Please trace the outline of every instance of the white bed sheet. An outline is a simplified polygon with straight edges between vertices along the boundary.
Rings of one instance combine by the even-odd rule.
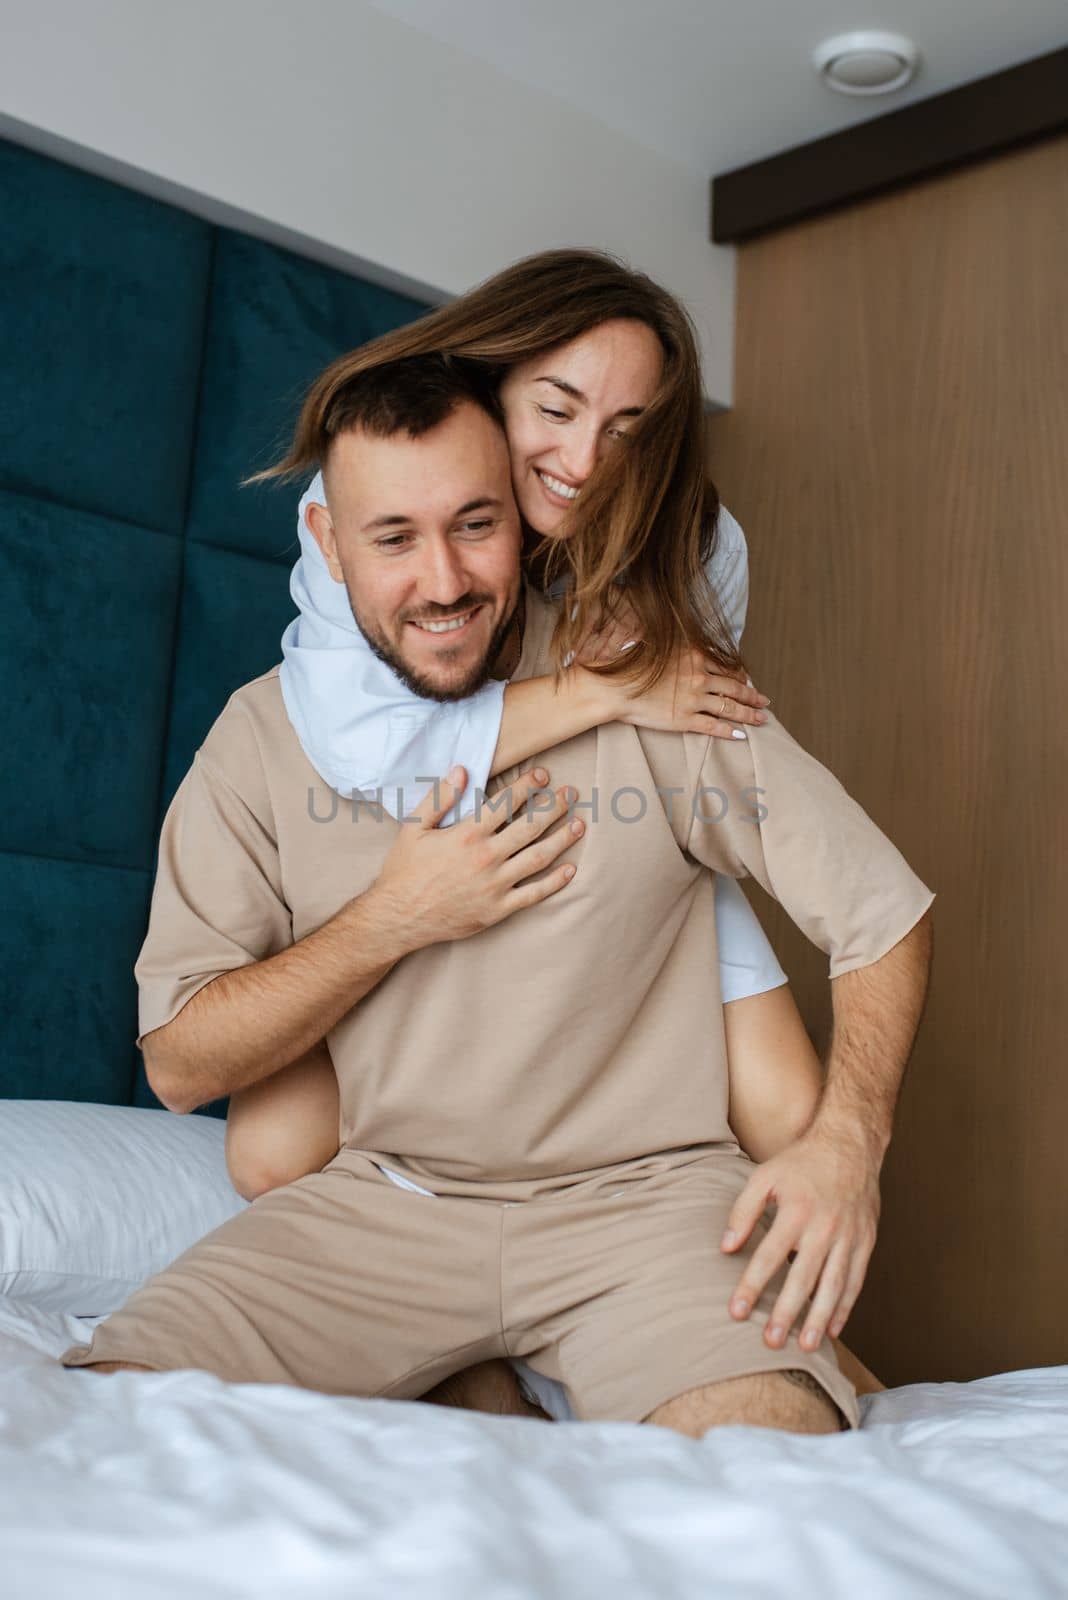
[[[603,1600],[608,1597],[853,1600],[1061,1600],[1068,1592],[1068,1366],[1018,1371],[965,1384],[920,1384],[861,1399],[862,1430],[812,1438],[741,1426],[716,1429],[700,1441],[633,1424],[554,1423],[490,1417],[422,1404],[335,1398],[284,1386],[232,1385],[201,1372],[109,1376],[64,1369],[48,1358],[86,1337],[93,1324],[0,1297],[0,1591],[7,1600],[300,1600],[310,1596],[400,1600]]]

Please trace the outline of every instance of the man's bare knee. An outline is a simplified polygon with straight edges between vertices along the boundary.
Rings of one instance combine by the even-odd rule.
[[[741,1376],[687,1391],[660,1405],[644,1419],[647,1423],[667,1427],[693,1438],[700,1438],[711,1428],[718,1425],[743,1424],[811,1434],[839,1432],[842,1424],[838,1406],[811,1375],[799,1369],[783,1369]]]

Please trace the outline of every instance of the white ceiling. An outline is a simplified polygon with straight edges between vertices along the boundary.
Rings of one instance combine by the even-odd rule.
[[[379,10],[525,83],[583,110],[606,126],[704,176],[714,175],[1068,44],[1068,0],[372,0]],[[844,97],[824,88],[810,65],[811,50],[824,37],[866,26],[910,35],[922,52],[920,71],[906,90],[878,98]]]

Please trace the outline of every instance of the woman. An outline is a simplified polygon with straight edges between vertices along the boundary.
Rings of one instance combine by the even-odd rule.
[[[300,502],[300,555],[290,588],[301,612],[283,636],[282,688],[288,714],[313,767],[341,794],[382,785],[383,804],[409,808],[418,774],[443,773],[459,761],[469,772],[456,821],[490,777],[602,721],[622,720],[641,727],[745,738],[743,725],[765,720],[738,651],[747,588],[744,538],[705,478],[701,379],[692,328],[682,307],[658,285],[599,252],[562,249],[521,261],[447,306],[334,362],[309,391],[289,454],[260,478],[305,474],[317,465],[309,440],[345,426],[338,399],[347,378],[373,364],[435,352],[482,367],[497,387],[510,451],[514,490],[525,528],[524,561],[529,579],[570,604],[561,606],[553,641],[556,673],[517,683],[494,680],[464,703],[434,702],[414,696],[375,655],[354,624],[345,589],[327,573],[320,546],[326,510],[318,476]],[[821,1071],[777,960],[734,881],[717,877],[717,925],[733,1131],[753,1161],[765,1161],[799,1134],[812,1117],[821,1084]],[[325,1042],[291,1066],[231,1098],[226,1153],[236,1187],[249,1197],[323,1167],[338,1149],[338,1086]],[[840,1361],[858,1390],[880,1386],[839,1346]],[[383,551],[404,560],[404,535],[384,534]],[[586,693],[592,674],[600,694]]]

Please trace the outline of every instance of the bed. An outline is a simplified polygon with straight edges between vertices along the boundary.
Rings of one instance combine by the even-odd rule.
[[[0,1586],[6,1600],[109,1600],[318,1596],[461,1597],[743,1596],[867,1600],[1063,1597],[1068,1593],[1068,1366],[1016,1371],[961,1384],[923,1383],[861,1397],[861,1430],[806,1438],[760,1428],[720,1427],[696,1443],[661,1428],[485,1416],[419,1403],[339,1398],[279,1385],[229,1384],[201,1371],[103,1376],[60,1367],[54,1359],[184,1247],[245,1203],[228,1186],[219,1120],[127,1107],[5,1100],[0,1105]]]
[[[61,1369],[50,1359],[93,1325],[6,1296],[0,1302],[0,1547],[7,1600],[181,1600],[247,1596],[530,1597],[627,1596],[818,1596],[845,1600],[1064,1597],[1068,1585],[1068,1368],[1034,1369],[958,1384],[921,1384],[861,1398],[862,1428],[856,1433],[801,1438],[763,1429],[728,1427],[695,1442],[656,1428],[488,1417],[419,1403],[341,1399],[281,1386],[227,1384],[203,1372],[101,1376]]]

